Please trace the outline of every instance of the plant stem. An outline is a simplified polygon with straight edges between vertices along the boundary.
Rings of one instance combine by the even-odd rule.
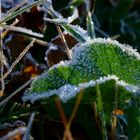
[[[97,82],[96,83],[96,87],[97,101],[97,106],[99,115],[101,120],[102,130],[102,138],[103,140],[107,140],[107,134],[106,123],[104,114],[103,105],[101,94],[99,86]]]
[[[64,36],[59,25],[56,25],[58,31],[61,37],[61,39],[63,43],[65,48],[64,49],[64,50],[66,53],[69,59],[71,59],[72,58],[70,52],[69,48],[66,41]]]
[[[66,139],[70,140],[74,140],[71,134],[70,129],[73,119],[74,121],[74,117],[75,117],[79,107],[81,100],[83,96],[83,91],[80,91],[80,93],[78,95],[74,108],[69,120],[66,127],[64,134],[63,140],[68,140]]]
[[[34,79],[31,79],[24,84],[11,94],[9,94],[11,95],[7,97],[7,98],[0,102],[0,108],[6,104],[9,100],[19,92],[29,85],[32,81]]]
[[[30,43],[21,53],[18,57],[12,64],[10,68],[8,70],[4,75],[3,78],[5,79],[11,72],[17,64],[29,50],[33,45],[35,41],[35,39],[33,39]]]
[[[0,89],[1,87],[0,92],[0,97],[3,96],[5,87],[4,76],[3,78],[4,66],[3,56],[3,52],[2,45],[3,45],[2,40],[2,32],[3,28],[1,26],[0,29],[0,71],[1,81],[1,85]],[[1,10],[1,0],[0,1],[0,21],[2,16],[1,15],[2,10],[1,12],[2,8]]]

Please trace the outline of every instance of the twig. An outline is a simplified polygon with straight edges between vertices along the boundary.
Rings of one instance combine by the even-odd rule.
[[[32,81],[34,79],[31,79],[24,84],[11,94],[9,95],[11,96],[9,96],[1,102],[0,103],[0,108],[6,104],[9,100],[19,92],[29,85]]]
[[[62,41],[64,45],[64,49],[69,59],[71,59],[72,58],[70,52],[69,48],[68,47],[67,43],[63,34],[59,25],[56,25],[56,27],[60,35]]]
[[[2,29],[11,30],[12,31],[21,33],[26,34],[30,36],[39,37],[39,38],[43,38],[43,34],[34,32],[30,29],[28,29],[24,27],[17,27],[9,25],[2,25],[0,26],[4,28]]]
[[[0,29],[0,69],[1,83],[0,82],[1,86],[0,89],[1,87],[0,92],[0,97],[3,96],[5,87],[4,76],[3,78],[4,66],[3,56],[3,52],[2,45],[3,45],[2,40],[2,32],[3,28],[1,26]],[[1,13],[1,0],[0,0],[0,21],[2,17],[1,16],[2,16]]]
[[[12,64],[10,68],[8,70],[4,75],[3,77],[4,79],[10,74],[13,69],[17,64],[29,50],[33,45],[35,41],[35,39],[33,39],[30,43],[21,53],[18,57]]]
[[[78,108],[80,104],[81,98],[82,100],[83,92],[84,91],[80,91],[80,93],[78,95],[74,108],[71,116],[67,124],[64,134],[63,140],[68,140],[66,139],[70,140],[74,140],[70,132],[70,128],[73,120],[74,120],[74,118],[76,115]]]
[[[3,96],[5,87],[4,78],[3,72],[4,66],[4,65],[7,66],[7,63],[5,57],[3,53],[2,44],[2,40],[6,35],[9,31],[10,30],[7,30],[3,32],[2,31],[2,26],[1,28],[0,26],[1,30],[0,33],[1,31],[0,36],[0,43],[1,41],[0,46],[1,46],[0,49],[0,59],[1,65],[0,63],[1,67],[1,79],[0,77],[1,81],[1,87],[0,96]],[[15,25],[20,21],[17,19],[13,22],[12,26],[13,25],[14,26]]]
[[[8,29],[6,29],[2,34],[2,38],[4,38],[10,30]],[[16,17],[15,21],[11,24],[11,26],[15,26],[19,21]]]
[[[82,100],[83,92],[84,91],[80,91],[80,93],[78,95],[74,108],[71,116],[68,122],[68,123],[67,127],[71,128],[70,127],[75,116],[77,111],[80,104],[81,98]]]
[[[36,43],[40,45],[42,46],[40,47],[44,47],[48,48],[49,44],[49,43],[40,39],[36,39],[35,42]],[[26,38],[31,41],[33,38],[29,36]]]
[[[58,108],[60,115],[62,121],[64,125],[64,128],[66,128],[67,124],[67,120],[64,110],[60,101],[57,97],[55,100],[57,108]]]
[[[30,132],[32,125],[35,115],[35,113],[32,113],[31,117],[30,117],[28,125],[26,131],[24,135],[23,140],[30,140]]]

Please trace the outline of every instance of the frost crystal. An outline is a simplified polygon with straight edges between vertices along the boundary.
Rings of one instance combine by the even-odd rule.
[[[77,25],[73,25],[67,24],[69,25],[64,25],[63,27],[65,30],[66,31],[70,34],[72,35],[70,36],[72,36],[77,40],[81,42],[85,42],[90,40],[90,36],[89,38],[87,31],[84,30],[84,29]]]
[[[85,89],[89,87],[95,87],[97,81],[100,85],[104,84],[112,79],[113,79],[118,86],[130,92],[135,93],[139,91],[140,84],[140,59],[139,61],[140,55],[136,51],[129,47],[123,45],[116,41],[112,41],[111,39],[107,39],[97,38],[86,43],[80,44],[74,47],[72,56],[72,60],[68,61],[62,61],[58,64],[52,67],[46,72],[34,80],[32,84],[30,89],[25,93],[23,98],[26,100],[28,99],[32,101],[40,99],[47,98],[53,95],[57,95],[62,101],[66,102],[70,99],[74,97],[79,93],[81,89]],[[114,76],[107,76],[109,75],[116,75]],[[37,97],[34,97],[34,93],[35,95]]]
[[[33,103],[37,100],[43,99],[47,99],[52,96],[54,96],[54,95],[59,97],[61,101],[65,102],[65,103],[76,96],[81,90],[86,90],[87,88],[91,88],[96,86],[96,84],[100,85],[105,84],[109,81],[114,80],[116,81],[116,85],[124,87],[126,90],[132,92],[136,93],[140,90],[136,87],[128,84],[123,81],[119,81],[117,77],[115,75],[111,75],[113,76],[103,77],[102,78],[95,80],[97,81],[91,80],[88,82],[79,84],[78,86],[67,84],[63,86],[56,90],[57,89],[46,92],[38,93],[33,93],[29,95],[26,95],[22,98],[24,102],[25,101],[29,100]]]

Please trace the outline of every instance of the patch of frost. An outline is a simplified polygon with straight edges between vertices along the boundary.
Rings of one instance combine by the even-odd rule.
[[[138,50],[134,49],[129,45],[119,43],[117,40],[113,40],[109,38],[105,39],[107,38],[96,38],[92,40],[90,38],[88,42],[81,44],[83,45],[79,44],[78,43],[77,47],[75,47],[74,51],[80,47],[78,46],[82,46],[79,48],[84,48],[86,45],[86,47],[91,45],[92,44],[96,43],[101,44],[111,44],[117,46],[123,50],[121,51],[125,51],[130,55],[134,56],[138,59],[140,59],[140,54],[136,51]]]
[[[22,101],[25,101],[30,100],[33,104],[36,100],[47,99],[52,96],[57,95],[60,99],[62,101],[66,103],[69,100],[75,97],[80,91],[89,87],[95,87],[98,82],[99,85],[104,83],[110,80],[115,80],[117,85],[122,86],[127,90],[131,92],[135,93],[139,92],[139,88],[136,87],[128,84],[123,81],[119,81],[117,76],[116,78],[115,74],[107,77],[103,77],[97,80],[96,81],[92,80],[88,82],[77,85],[79,86],[67,84],[63,86],[58,89],[47,91],[49,92],[37,93],[25,94],[22,99],[24,100]]]

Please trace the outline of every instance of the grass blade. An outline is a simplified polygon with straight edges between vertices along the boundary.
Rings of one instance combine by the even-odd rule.
[[[23,140],[30,140],[30,132],[32,125],[35,115],[35,113],[32,113],[31,117],[30,117],[28,125],[26,131],[24,135]]]
[[[90,38],[85,30],[84,30],[79,26],[72,25],[68,24],[70,25],[63,25],[62,27],[71,35],[78,41],[80,42],[84,42],[88,41],[89,37]]]
[[[102,99],[100,89],[98,83],[96,83],[96,87],[97,101],[97,107],[101,121],[102,129],[102,136],[103,140],[107,140],[107,133],[106,124],[104,112]]]
[[[38,5],[42,3],[44,1],[42,0],[38,0],[40,1],[36,1],[31,4],[24,7],[14,12],[9,15],[8,15],[0,20],[0,25],[1,25],[6,22],[21,14],[26,11],[32,8],[33,7]]]
[[[94,24],[92,20],[92,17],[90,12],[89,11],[86,19],[87,25],[87,31],[89,36],[93,39],[96,37],[94,28]]]

